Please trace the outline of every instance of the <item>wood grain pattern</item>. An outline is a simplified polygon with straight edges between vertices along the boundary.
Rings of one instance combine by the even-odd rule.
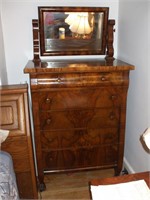
[[[33,60],[39,60],[40,55],[43,56],[50,56],[71,55],[104,55],[106,54],[106,50],[107,42],[109,42],[109,49],[111,49],[112,49],[111,44],[113,47],[113,42],[110,43],[110,39],[111,41],[113,40],[112,33],[110,35],[109,32],[111,30],[108,23],[109,8],[107,7],[40,7],[38,8],[39,14],[39,19],[35,20],[34,21],[33,19],[34,23],[32,23],[33,27],[33,36],[34,40],[33,45],[33,52],[34,56]],[[72,37],[68,39],[67,40],[67,36],[64,40],[58,39],[50,39],[50,47],[48,48],[45,47],[45,42],[46,38],[44,32],[45,27],[44,14],[46,12],[54,13],[52,12],[63,14],[63,13],[72,12],[91,12],[96,14],[99,13],[103,13],[102,31],[102,35],[99,41],[95,35],[101,35],[99,34],[96,26],[94,26],[93,35],[94,36],[90,39],[79,39]],[[112,50],[110,55],[110,50],[108,51],[109,59],[111,55],[112,57]],[[40,53],[39,50],[39,42],[40,44]],[[57,27],[56,29],[56,33],[58,33]],[[38,31],[39,33],[37,38],[37,35]],[[35,41],[37,42],[35,45]],[[97,21],[96,18],[95,21]],[[59,26],[61,26],[60,23]]]
[[[35,172],[34,159],[32,145],[32,139],[30,129],[30,124],[28,106],[28,89],[27,84],[24,85],[16,85],[0,86],[0,91],[1,95],[0,102],[0,106],[3,111],[1,114],[0,124],[2,129],[10,130],[9,135],[5,142],[2,143],[2,150],[7,151],[12,156],[17,182],[19,193],[19,197],[22,199],[38,199],[37,190],[36,177]]]
[[[1,116],[0,125],[2,129],[9,129],[11,135],[16,135],[25,134],[25,126],[24,122],[25,120],[24,111],[24,107],[23,102],[24,97],[22,93],[17,93],[19,94],[13,95],[3,94],[3,92],[0,93],[2,93],[1,98]],[[16,114],[17,112],[17,116]]]
[[[131,65],[115,59],[111,64],[106,62],[103,60],[80,60],[74,61],[60,60],[62,61],[38,62],[29,61],[23,72],[30,74],[31,93],[32,99],[36,150],[40,187],[42,191],[44,188],[44,172],[61,172],[108,168],[114,168],[117,175],[119,174],[122,168],[124,144],[126,113],[126,100],[129,83],[129,71],[135,68]]]

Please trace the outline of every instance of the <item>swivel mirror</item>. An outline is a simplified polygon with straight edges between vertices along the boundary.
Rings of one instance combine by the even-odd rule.
[[[36,56],[39,51],[41,56],[71,55],[107,55],[107,57],[112,58],[113,56],[113,48],[112,44],[113,40],[113,30],[114,20],[108,20],[109,11],[109,7],[77,7],[79,8],[71,7],[38,7],[38,11],[39,17],[38,21],[33,20],[34,42],[35,52]],[[39,29],[39,33],[36,33],[38,27]],[[37,42],[37,39],[39,39],[39,44]],[[38,45],[39,45],[39,50],[37,49]]]

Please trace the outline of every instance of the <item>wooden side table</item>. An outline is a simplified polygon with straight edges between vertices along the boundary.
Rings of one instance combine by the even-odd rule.
[[[109,178],[95,179],[94,179],[90,181],[90,185],[95,185],[95,186],[99,185],[103,185],[114,184],[123,183],[127,182],[140,180],[144,179],[150,189],[150,171],[146,171],[148,172],[144,172],[132,174],[120,176],[113,177]]]

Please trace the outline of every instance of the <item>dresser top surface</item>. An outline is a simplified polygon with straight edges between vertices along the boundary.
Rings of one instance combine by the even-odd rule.
[[[42,73],[61,72],[63,73],[68,72],[86,72],[109,71],[125,71],[134,70],[135,67],[132,65],[127,63],[120,60],[115,59],[115,60],[111,62],[107,62],[103,59],[84,59],[72,60],[69,59],[65,60],[51,60],[35,61],[29,60],[27,64],[24,69],[24,73]]]

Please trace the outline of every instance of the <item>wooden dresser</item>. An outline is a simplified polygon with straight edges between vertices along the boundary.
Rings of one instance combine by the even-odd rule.
[[[38,199],[37,190],[36,177],[35,172],[34,159],[32,145],[32,139],[30,129],[30,123],[28,107],[28,88],[26,84],[22,85],[0,86],[0,109],[1,113],[0,118],[0,128],[6,130],[10,130],[9,136],[2,144],[2,150],[3,150],[11,154],[13,160],[14,168],[16,175],[17,183],[19,194],[20,199]]]
[[[64,172],[76,170],[85,170],[110,168],[114,168],[116,174],[119,174],[122,169],[124,146],[125,125],[126,115],[126,102],[129,83],[129,72],[135,68],[131,65],[118,60],[108,63],[104,60],[92,60],[69,60],[34,61],[29,61],[24,70],[25,73],[29,73],[30,77],[31,90],[33,113],[35,136],[35,140],[37,160],[38,174],[40,185],[40,190],[44,190],[44,184],[43,180],[44,176],[44,172]]]

